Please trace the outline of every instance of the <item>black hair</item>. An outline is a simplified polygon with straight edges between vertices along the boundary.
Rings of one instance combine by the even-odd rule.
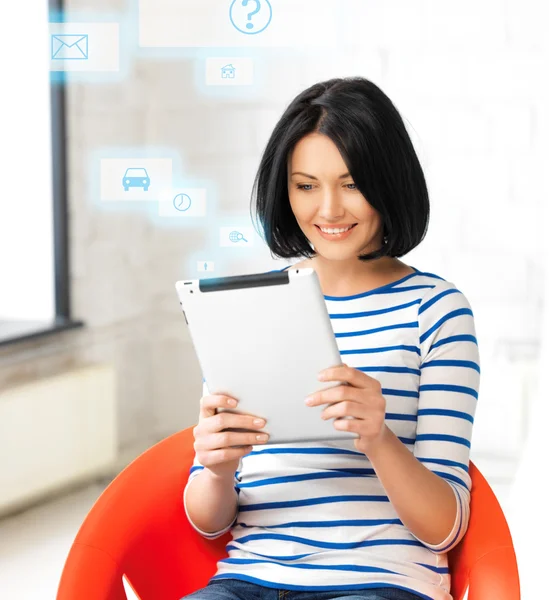
[[[264,234],[264,238],[272,253],[280,258],[311,257],[316,255],[298,224],[289,202],[287,165],[289,154],[300,139],[314,131],[328,136],[336,145],[358,190],[381,216],[385,243],[376,251],[358,256],[363,261],[376,259],[385,256],[399,257],[408,253],[422,241],[426,234],[429,218],[429,200],[425,178],[418,158],[401,116],[392,102],[378,86],[363,77],[332,78],[318,83],[300,93],[289,105],[276,125],[264,150],[253,186],[252,195],[256,193],[256,209]]]

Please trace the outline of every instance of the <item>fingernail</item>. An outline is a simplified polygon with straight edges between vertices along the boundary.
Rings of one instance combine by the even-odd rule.
[[[235,406],[237,405],[237,401],[234,399],[228,399],[227,403],[229,403],[227,404],[231,406]]]
[[[254,425],[261,425],[261,426],[265,424],[265,421],[262,419],[255,419],[253,422]]]
[[[307,405],[311,405],[313,402],[314,398],[310,396],[305,398],[305,402]]]

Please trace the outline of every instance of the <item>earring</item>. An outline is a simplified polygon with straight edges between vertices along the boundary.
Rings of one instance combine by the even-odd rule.
[[[386,235],[383,239],[383,245],[386,245],[388,241],[388,237]]]

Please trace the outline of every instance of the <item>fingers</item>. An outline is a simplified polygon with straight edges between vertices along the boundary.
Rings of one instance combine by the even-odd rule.
[[[223,432],[214,433],[206,437],[205,440],[211,449],[227,448],[246,445],[247,446],[257,444],[264,443],[268,440],[269,436],[266,432],[247,432],[221,431]]]
[[[357,401],[360,399],[360,389],[349,386],[340,385],[319,391],[310,395],[311,401],[306,403],[310,406],[313,406],[327,404],[333,404],[348,400]]]
[[[260,429],[265,426],[266,422],[264,419],[251,415],[229,412],[224,411],[216,414],[216,409],[221,408],[235,408],[229,402],[232,398],[221,395],[213,395],[211,396],[204,396],[201,400],[201,410],[208,412],[202,416],[200,425],[203,425],[204,432],[211,433],[218,432],[228,428],[238,428],[248,430],[255,430]]]
[[[196,442],[195,447],[197,457],[202,465],[205,467],[210,467],[238,459],[248,454],[253,450],[252,446],[244,446],[236,448],[224,448],[212,450],[204,450],[196,449]]]
[[[235,408],[237,405],[237,401],[229,396],[216,394],[214,395],[207,395],[202,397],[200,403],[200,417],[204,418],[215,415],[217,408]]]
[[[245,454],[250,451],[252,445],[257,445],[266,443],[270,436],[264,432],[246,432],[222,431],[216,433],[197,435],[195,439],[194,447],[196,452],[207,452],[210,454],[219,454],[221,450],[229,451],[243,446],[250,447]]]
[[[264,419],[249,415],[224,411],[219,413],[214,412],[220,408],[236,408],[230,402],[233,398],[223,395],[209,395],[201,398],[201,415],[198,425],[194,428],[195,442],[195,451],[200,452],[208,452],[209,455],[214,454],[219,450],[239,450],[236,446],[244,446],[248,448],[244,454],[250,452],[252,445],[265,443],[269,438],[269,434],[261,430],[267,424]]]

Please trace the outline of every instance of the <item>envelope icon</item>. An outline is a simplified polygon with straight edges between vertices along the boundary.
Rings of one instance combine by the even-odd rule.
[[[51,60],[88,60],[88,34],[51,34]]]

